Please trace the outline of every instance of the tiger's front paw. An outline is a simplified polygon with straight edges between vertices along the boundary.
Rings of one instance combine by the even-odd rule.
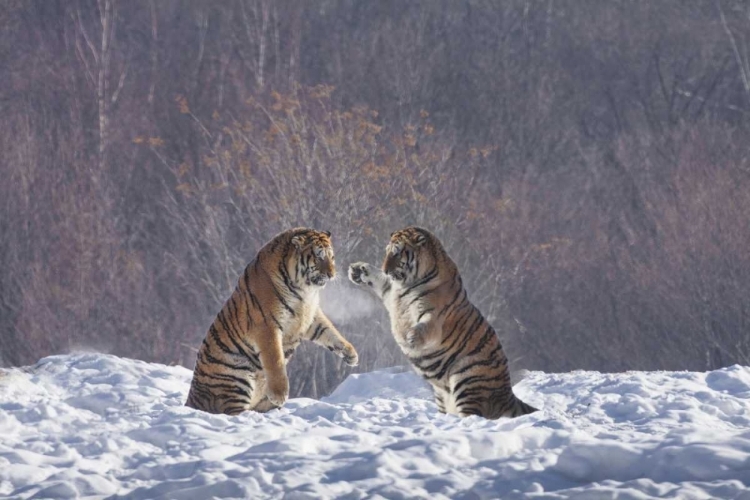
[[[273,379],[269,379],[267,382],[267,397],[273,404],[279,407],[283,406],[289,395],[289,382],[288,377],[286,375]]]
[[[346,363],[351,366],[356,366],[358,363],[358,355],[356,351],[351,344],[345,343],[347,344],[335,344],[326,346],[328,350],[340,357],[343,358]]]
[[[371,277],[372,273],[372,268],[368,263],[361,262],[350,264],[348,272],[349,280],[356,284],[363,285],[372,286],[373,282]]]

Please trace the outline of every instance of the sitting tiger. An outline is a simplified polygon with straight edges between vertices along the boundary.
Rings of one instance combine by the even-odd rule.
[[[495,331],[478,310],[469,300],[457,267],[436,237],[426,230],[418,227],[410,227],[393,233],[387,247],[382,271],[366,263],[353,263],[349,269],[349,277],[352,282],[370,287],[382,300],[390,316],[392,332],[396,341],[417,372],[432,385],[437,405],[440,411],[461,416],[477,415],[490,419],[521,416],[537,410],[516,397],[512,390],[507,360]]]
[[[283,405],[289,394],[289,383],[286,371],[286,363],[302,339],[310,340],[327,348],[343,358],[351,367],[358,364],[358,355],[352,345],[346,341],[320,309],[319,292],[326,283],[335,276],[334,256],[329,233],[305,228],[297,228],[280,233],[264,246],[253,261],[247,266],[234,291],[214,320],[199,350],[186,406],[212,413],[238,414],[247,410],[264,412]]]

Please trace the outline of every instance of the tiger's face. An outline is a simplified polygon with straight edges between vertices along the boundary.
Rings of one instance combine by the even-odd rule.
[[[390,240],[386,248],[386,254],[383,264],[382,270],[394,280],[408,285],[420,276],[420,272],[424,272],[431,268],[435,260],[428,244],[431,235],[425,230],[415,227],[410,227],[392,233]]]
[[[292,241],[297,250],[298,259],[295,265],[298,274],[304,281],[306,285],[322,286],[335,277],[335,258],[330,237],[331,233],[327,231],[308,230],[307,232],[293,236]]]

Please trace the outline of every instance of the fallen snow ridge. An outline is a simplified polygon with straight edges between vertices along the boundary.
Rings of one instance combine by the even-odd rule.
[[[515,388],[520,397],[544,411],[512,420],[487,421],[478,417],[463,419],[439,414],[424,383],[415,374],[393,370],[350,376],[331,396],[322,400],[292,399],[283,409],[265,414],[248,413],[233,417],[207,414],[183,407],[191,376],[190,370],[97,354],[48,356],[32,367],[0,371],[0,498],[69,498],[73,497],[154,499],[243,498],[506,498],[697,498],[750,498],[750,368],[735,366],[707,373],[661,372],[531,374]]]

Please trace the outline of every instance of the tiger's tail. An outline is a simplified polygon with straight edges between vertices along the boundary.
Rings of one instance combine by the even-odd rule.
[[[512,418],[536,412],[538,409],[524,402],[519,398],[515,397],[512,405],[502,416]]]

